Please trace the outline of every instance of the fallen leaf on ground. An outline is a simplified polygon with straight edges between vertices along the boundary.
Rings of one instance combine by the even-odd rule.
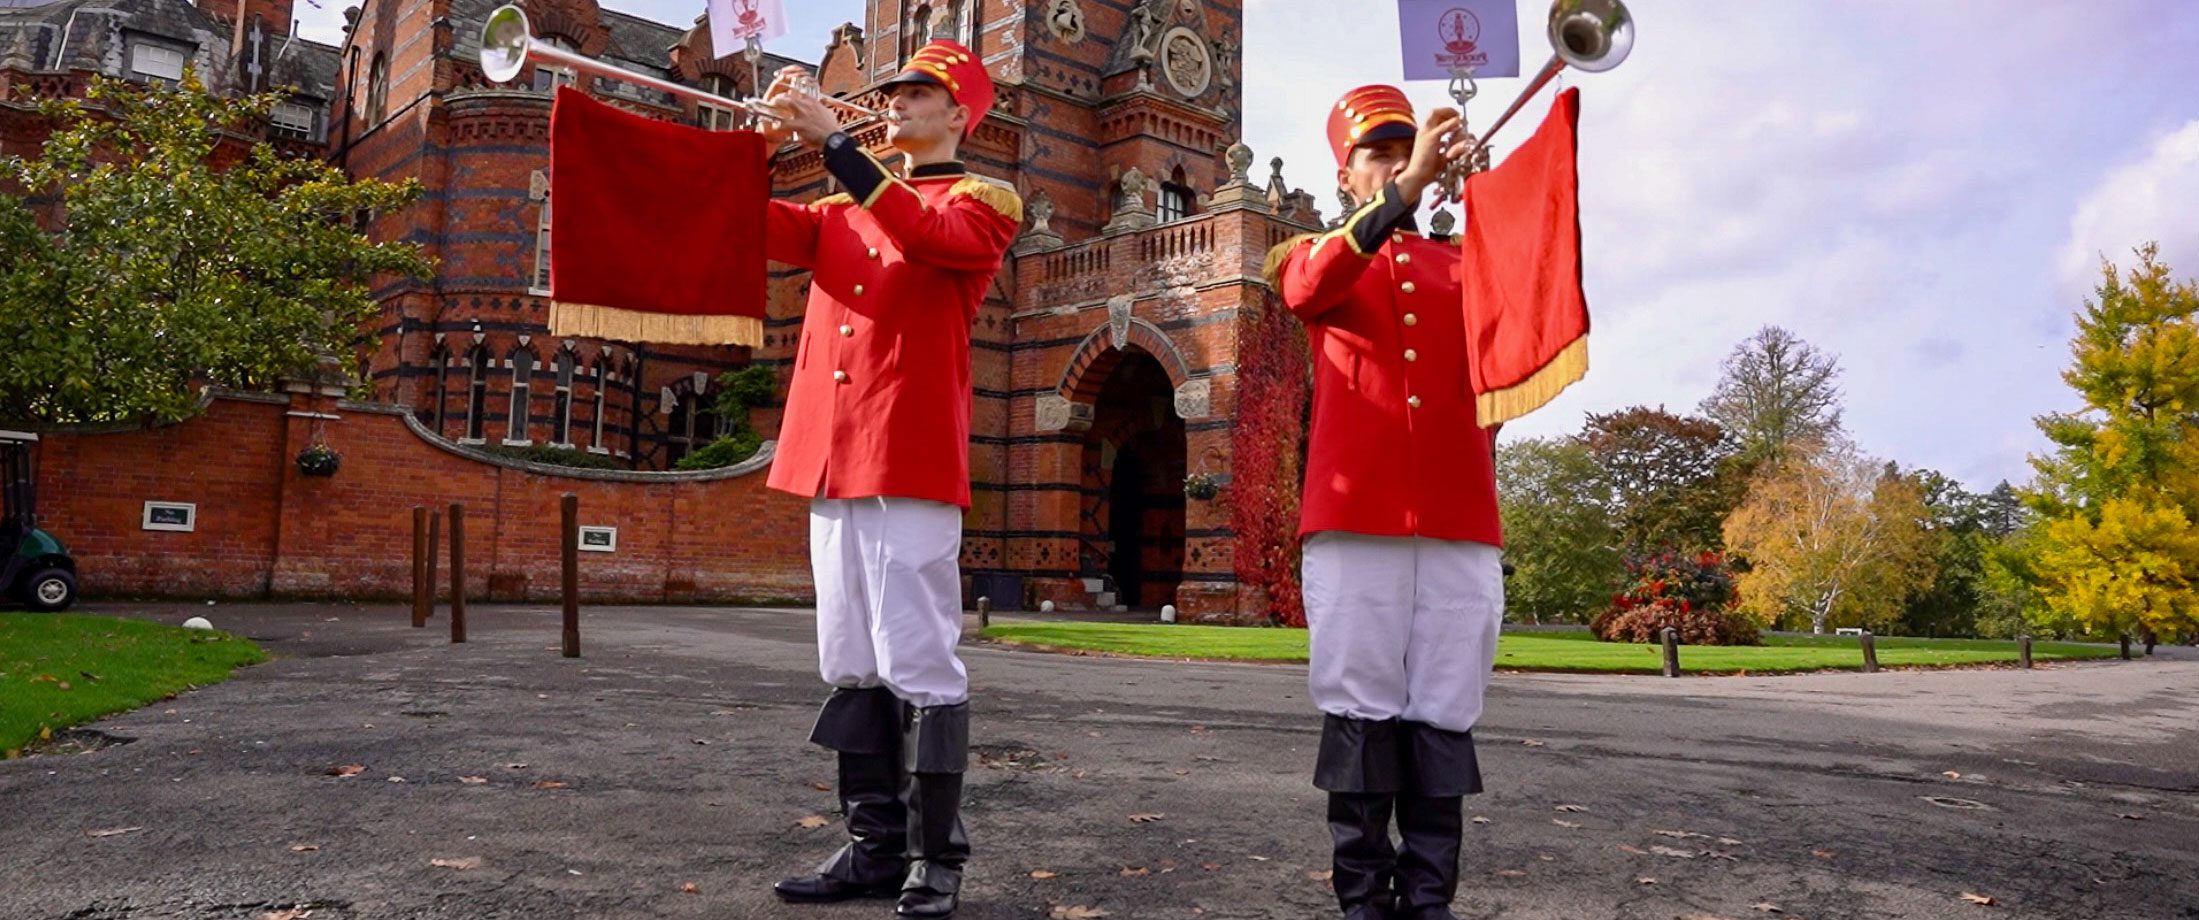
[[[1173,772],[1178,776],[1188,776],[1189,771],[1185,769],[1178,769]]]
[[[1943,775],[1950,779],[1961,779],[1962,774],[1956,771],[1944,771],[1942,775]]]
[[[827,826],[830,822],[830,820],[820,815],[811,815],[801,818],[796,822],[798,826],[807,829],[813,829]]]
[[[1766,902],[1759,902],[1752,907],[1759,912],[1774,913],[1783,913],[1784,911],[1777,906]]]
[[[1472,823],[1477,824],[1487,824],[1491,823],[1489,818],[1485,816],[1474,816],[1471,820]]]
[[[1202,868],[1207,871],[1214,871],[1220,869],[1222,864],[1214,862],[1206,862],[1201,864]]]
[[[1129,820],[1133,823],[1148,823],[1161,820],[1165,817],[1165,813],[1143,813],[1129,815]]]
[[[1743,841],[1737,839],[1726,837],[1720,837],[1716,839],[1718,843],[1725,846],[1739,846],[1744,845]]]
[[[1963,900],[1982,906],[1991,906],[1995,904],[1995,899],[1991,897],[1969,892],[1964,892],[1961,896]]]
[[[1049,914],[1050,920],[1095,920],[1109,916],[1109,912],[1104,909],[1078,905],[1077,906],[1056,905]]]
[[[460,783],[468,785],[481,785],[489,782],[486,777],[478,776],[461,776]]]
[[[1525,746],[1534,747],[1540,747],[1545,746],[1545,743],[1539,740],[1531,739],[1523,739],[1521,743]]]
[[[1498,870],[1495,874],[1502,877],[1513,878],[1523,877],[1527,874],[1523,870],[1513,869]]]
[[[693,882],[679,884],[679,889],[682,893],[695,894],[699,894],[699,887]]]
[[[467,857],[459,859],[449,859],[437,858],[431,860],[431,866],[456,870],[469,870],[481,868],[483,861],[480,857]]]
[[[314,852],[320,849],[319,845],[307,844],[300,844],[289,847],[294,852]]]
[[[526,769],[529,765],[525,763],[508,763],[503,765],[509,769]]]
[[[1707,835],[1690,832],[1674,830],[1656,830],[1652,832],[1657,835],[1677,839],[1687,839],[1692,838],[1709,839]]]
[[[1647,886],[1659,884],[1656,878],[1644,876],[1636,879],[1637,884]]]
[[[1581,828],[1581,824],[1561,819],[1552,819],[1552,823],[1558,826],[1569,828]]]
[[[1049,879],[1057,877],[1058,873],[1048,870],[1040,869],[1029,872],[1029,877],[1036,879]]]
[[[1556,806],[1556,810],[1560,812],[1571,813],[1582,813],[1589,810],[1584,806],[1573,804],[1561,804]]]
[[[1650,847],[1651,852],[1657,855],[1670,857],[1691,859],[1699,857],[1701,853],[1695,851],[1685,850],[1659,845]]]
[[[256,920],[303,920],[311,915],[309,910],[293,909],[267,912],[260,915]]]
[[[2139,821],[2145,820],[2144,816],[2132,813],[2121,813],[2117,816],[2124,819]]]
[[[349,764],[332,767],[325,771],[325,775],[344,777],[355,776],[365,771],[365,766],[358,764]]]
[[[390,776],[386,780],[391,783],[404,783],[408,781],[402,776]]]
[[[813,789],[818,791],[829,792],[832,788],[829,784],[821,782],[811,783]]]
[[[1307,878],[1318,881],[1327,881],[1332,879],[1333,875],[1333,870],[1307,871]]]
[[[136,827],[135,826],[86,831],[86,836],[93,838],[102,838],[122,835],[142,831],[144,827]]]
[[[548,780],[539,780],[532,784],[532,788],[537,789],[557,789],[568,788],[568,784],[562,781]]]
[[[1830,860],[1835,858],[1837,852],[1827,849],[1813,849],[1812,854],[1817,857],[1823,859]]]
[[[1647,855],[1647,851],[1625,844],[1619,844],[1618,848],[1631,855]]]
[[[1076,779],[1082,779],[1086,777],[1088,771],[1079,769],[1072,774],[1072,777]]]

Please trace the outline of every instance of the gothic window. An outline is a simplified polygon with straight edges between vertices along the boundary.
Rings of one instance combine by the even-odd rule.
[[[666,462],[669,467],[687,455],[705,446],[717,437],[717,419],[709,398],[706,393],[690,391],[679,395],[672,421]]]
[[[484,439],[487,379],[489,372],[489,359],[485,347],[476,346],[470,356],[467,414],[464,438],[478,443]]]
[[[538,65],[534,70],[532,86],[536,91],[553,92],[557,86],[569,85],[575,83],[575,75],[568,69]],[[552,35],[539,39],[561,50],[570,52],[576,50],[575,44],[561,36]]]
[[[379,126],[385,118],[388,93],[388,65],[386,57],[378,53],[370,66],[368,92],[366,98],[366,119],[369,129]]]
[[[975,10],[980,0],[950,0],[946,8],[945,23],[950,27],[944,36],[974,49],[976,45],[973,26],[975,18]]]
[[[597,362],[594,375],[595,389],[593,427],[591,450],[600,453],[608,453],[609,449],[604,440],[606,397],[609,386],[610,365],[607,359]]]
[[[735,108],[707,103],[698,103],[697,124],[704,129],[716,131],[731,131],[740,128],[740,114]],[[704,76],[701,87],[706,92],[729,99],[740,98],[740,93],[733,79],[720,74],[709,74]]]
[[[571,447],[572,395],[575,360],[570,351],[560,351],[556,358],[556,382],[554,410],[554,443],[561,446]]]
[[[304,101],[292,100],[276,103],[270,114],[270,122],[276,133],[311,141],[319,141],[318,110]]]
[[[1185,219],[1191,215],[1195,194],[1189,187],[1182,168],[1176,167],[1170,181],[1162,183],[1159,191],[1158,220],[1163,223]]]
[[[530,284],[530,293],[540,296],[549,296],[551,280],[550,268],[552,212],[550,199],[546,190],[539,211],[534,269]]]
[[[906,38],[903,63],[932,39],[933,7],[927,3],[918,6],[904,27]]]
[[[513,371],[506,444],[517,446],[529,444],[528,431],[531,390],[530,382],[535,369],[535,356],[523,348],[514,353],[511,360]]]

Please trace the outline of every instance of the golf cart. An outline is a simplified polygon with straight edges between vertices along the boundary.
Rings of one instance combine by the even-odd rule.
[[[57,611],[69,607],[76,598],[75,563],[58,540],[36,526],[35,501],[36,487],[31,460],[32,450],[39,437],[32,433],[0,430],[0,596],[18,601],[37,611]]]

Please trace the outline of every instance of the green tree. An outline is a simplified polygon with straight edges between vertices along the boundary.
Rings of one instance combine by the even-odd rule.
[[[1640,555],[1665,550],[1692,552],[1719,548],[1721,521],[1740,499],[1747,483],[1745,468],[1735,464],[1733,445],[1719,425],[1706,419],[1677,416],[1660,408],[1637,407],[1588,417],[1581,439],[1599,468],[1598,494],[1618,531],[1620,545],[1625,552]]]
[[[1778,460],[1792,444],[1824,442],[1839,435],[1841,426],[1838,359],[1819,350],[1783,327],[1767,325],[1735,348],[1724,361],[1722,376],[1714,391],[1699,408],[1705,416],[1719,424],[1737,440],[1740,453],[1756,461]]]
[[[1617,531],[1606,511],[1607,502],[1599,500],[1600,473],[1594,458],[1580,441],[1572,438],[1541,438],[1508,442],[1498,447],[1496,476],[1505,543],[1505,559],[1514,568],[1505,586],[1507,608],[1536,622],[1584,621],[1605,607],[1620,587],[1625,575]]]
[[[2152,245],[2137,250],[2138,264],[2125,273],[2103,262],[2101,283],[2078,314],[2070,366],[2062,378],[2085,402],[2083,411],[2042,416],[2037,423],[2055,447],[2051,454],[2031,458],[2038,476],[2026,498],[2041,517],[2035,572],[2049,611],[2095,633],[2112,634],[2138,630],[2174,636],[2199,632],[2199,462],[2199,284],[2175,281]]]
[[[192,413],[202,386],[259,388],[312,367],[320,356],[344,353],[376,306],[368,282],[378,276],[423,276],[431,267],[413,244],[372,242],[363,230],[370,218],[402,208],[419,195],[419,185],[350,179],[329,163],[280,155],[259,136],[277,96],[218,98],[188,74],[180,86],[147,88],[96,78],[84,100],[47,100],[39,107],[54,129],[37,158],[0,160],[0,186],[23,194],[0,193],[0,340],[11,343],[0,371],[0,414],[15,422],[170,421]],[[64,225],[41,231],[23,195],[57,199]]]
[[[707,445],[681,458],[674,466],[678,470],[714,469],[743,462],[759,451],[763,440],[750,421],[749,410],[769,405],[776,398],[778,385],[776,373],[768,366],[752,364],[742,369],[721,375],[718,379],[721,389],[714,411],[728,431]]]

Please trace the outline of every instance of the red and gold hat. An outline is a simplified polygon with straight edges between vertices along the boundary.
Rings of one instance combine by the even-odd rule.
[[[995,86],[986,68],[966,46],[949,40],[934,40],[917,51],[898,75],[880,85],[885,86],[908,83],[926,83],[945,87],[957,104],[967,107],[970,113],[964,136],[972,135],[992,107],[996,96]]]
[[[1344,95],[1330,112],[1327,125],[1328,137],[1340,167],[1347,165],[1351,150],[1357,146],[1379,140],[1416,137],[1417,131],[1412,104],[1400,89],[1386,85],[1369,85],[1352,90]]]

